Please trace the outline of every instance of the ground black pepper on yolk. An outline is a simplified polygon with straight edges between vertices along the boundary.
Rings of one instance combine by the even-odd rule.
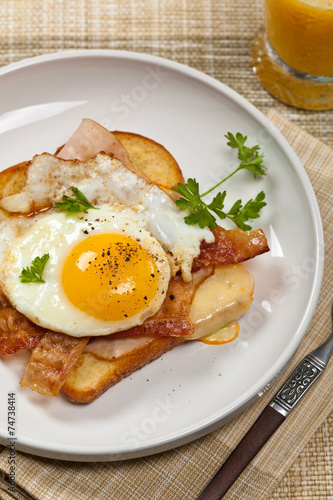
[[[121,234],[96,234],[88,237],[76,245],[70,252],[65,262],[62,275],[63,289],[72,304],[87,314],[106,321],[119,320],[130,318],[147,307],[156,294],[158,282],[157,278],[158,270],[156,258],[140,245],[140,242]]]

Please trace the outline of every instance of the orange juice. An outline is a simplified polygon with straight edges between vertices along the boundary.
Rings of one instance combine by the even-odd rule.
[[[280,59],[294,70],[315,76],[333,77],[333,0],[266,0],[266,32],[269,43]]]

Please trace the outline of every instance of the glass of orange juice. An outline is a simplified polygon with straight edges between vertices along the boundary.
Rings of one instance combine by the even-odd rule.
[[[307,109],[333,109],[333,0],[265,0],[265,26],[257,35],[254,42],[252,55],[253,59],[253,68],[264,86],[276,97],[288,104]]]

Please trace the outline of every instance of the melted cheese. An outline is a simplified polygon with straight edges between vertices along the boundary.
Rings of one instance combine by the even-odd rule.
[[[218,345],[231,342],[237,337],[240,329],[240,325],[236,322],[222,328],[218,330],[214,333],[200,338],[198,340],[204,343],[212,345]]]
[[[202,283],[197,290],[191,306],[190,317],[195,326],[195,331],[188,339],[196,339],[213,334],[225,326],[237,321],[238,318],[247,311],[252,301],[252,296],[254,288],[254,283],[251,273],[241,264],[236,265],[220,266],[216,266],[215,270],[213,275]]]

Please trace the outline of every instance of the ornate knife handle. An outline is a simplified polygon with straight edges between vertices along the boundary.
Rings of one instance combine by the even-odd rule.
[[[311,386],[315,382],[325,369],[326,364],[316,357],[311,353],[304,358],[271,401],[269,405],[277,411],[286,417]]]

